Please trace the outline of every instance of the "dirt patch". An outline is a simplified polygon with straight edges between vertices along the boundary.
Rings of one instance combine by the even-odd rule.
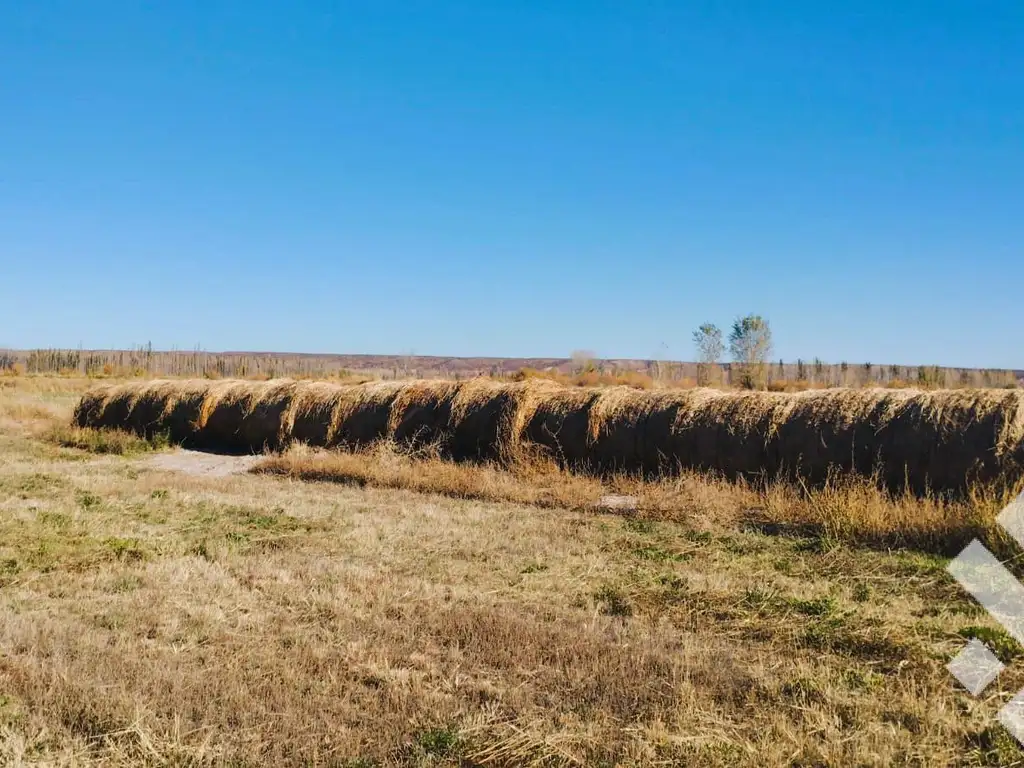
[[[163,453],[141,461],[140,465],[150,469],[181,472],[192,476],[221,477],[248,472],[256,462],[265,457],[254,455],[237,456],[216,454],[182,449],[169,453]]]

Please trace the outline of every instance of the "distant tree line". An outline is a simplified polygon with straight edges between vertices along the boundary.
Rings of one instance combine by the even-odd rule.
[[[843,386],[907,386],[927,388],[980,387],[1017,387],[1017,373],[1006,370],[891,365],[827,363],[818,358],[788,362],[772,359],[774,337],[768,320],[756,314],[735,319],[727,334],[714,323],[704,323],[692,333],[697,363],[635,361],[636,367],[621,369],[588,350],[576,350],[565,363],[576,385],[620,383],[642,386],[727,386],[758,389],[796,389]],[[359,373],[382,378],[406,378],[418,376],[462,377],[475,375],[473,371],[454,371],[444,367],[419,370],[424,361],[411,355],[401,357],[399,362],[372,369],[361,367],[356,373],[345,367],[351,363],[330,355],[255,353],[213,353],[197,350],[156,351],[148,344],[124,350],[39,349],[30,351],[0,350],[0,373],[78,375],[104,377],[159,376],[221,378],[347,378]],[[504,375],[495,365],[476,374]]]
[[[789,384],[796,388],[820,386],[915,386],[925,388],[985,387],[1015,387],[1019,385],[1017,374],[1010,370],[988,369],[967,369],[932,366],[875,365],[869,362],[853,365],[844,362],[829,364],[818,358],[808,361],[800,359],[794,363],[772,362],[773,341],[770,323],[760,315],[753,314],[735,319],[727,339],[731,362],[722,362],[726,349],[722,330],[713,323],[704,323],[695,330],[692,336],[697,355],[697,384],[703,385],[725,384],[749,389],[782,388]]]
[[[272,378],[276,376],[319,378],[347,375],[348,371],[324,357],[305,355],[272,355],[237,353],[211,353],[198,350],[186,351],[155,351],[150,344],[125,350],[93,351],[58,349],[40,349],[24,352],[8,351],[0,352],[0,371],[22,371],[29,374],[74,375],[105,377],[160,376],[220,378]]]

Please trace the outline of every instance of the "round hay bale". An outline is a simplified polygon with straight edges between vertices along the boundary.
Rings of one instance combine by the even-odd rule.
[[[338,396],[339,404],[336,412],[337,426],[331,441],[331,446],[339,446],[355,449],[387,438],[392,403],[400,393],[404,385],[398,382],[369,382],[363,384],[344,386]]]
[[[598,396],[598,390],[590,388],[567,388],[543,381],[531,380],[523,387],[517,412],[514,418],[512,444],[530,444],[540,447],[562,466],[584,470],[589,469],[589,415],[591,406]]]
[[[249,452],[258,452],[278,450],[287,443],[289,436],[289,427],[287,417],[300,386],[296,382],[286,379],[270,381],[253,388],[253,395],[244,414],[238,432],[238,446]]]
[[[705,470],[714,468],[719,463],[713,458],[718,447],[713,435],[692,428],[693,415],[709,400],[726,395],[718,389],[701,388],[652,393],[644,424],[643,436],[637,449],[643,472],[646,476],[675,474],[684,469]]]
[[[232,453],[249,453],[248,446],[239,435],[244,418],[256,398],[258,383],[233,380],[221,380],[208,383],[192,437],[193,446],[205,450]]]
[[[462,382],[451,404],[448,434],[444,448],[446,455],[457,461],[496,461],[514,452],[511,430],[517,407],[524,387],[518,384],[507,384],[480,378]]]
[[[138,384],[121,384],[113,387],[108,393],[104,401],[102,409],[98,415],[93,427],[128,430],[129,415]]]
[[[793,404],[791,398],[785,394],[751,391],[738,392],[701,393],[688,403],[684,402],[675,407],[675,422],[672,426],[672,451],[668,458],[683,467],[716,472],[727,477],[773,477],[777,475],[783,462],[778,439],[779,428]]]
[[[710,470],[718,466],[718,461],[715,457],[718,447],[715,431],[695,428],[694,417],[709,401],[728,396],[723,391],[709,388],[698,388],[661,394],[647,418],[643,451],[643,462],[649,472],[656,474],[672,474],[683,469]]]
[[[177,387],[177,382],[158,380],[154,380],[137,387],[131,402],[126,425],[127,429],[146,438],[151,438],[156,434],[165,430],[164,417],[170,402]]]
[[[285,427],[293,441],[304,443],[316,447],[325,447],[332,444],[339,420],[339,412],[345,397],[346,387],[322,382],[302,382],[297,391],[286,419]]]
[[[659,467],[648,444],[648,422],[652,414],[664,408],[666,400],[671,396],[662,393],[642,391],[632,387],[617,386],[600,390],[589,410],[589,460],[594,469],[602,473],[615,472],[639,473],[649,476],[657,473]]]
[[[253,453],[280,448],[284,440],[284,416],[290,407],[296,384],[287,379],[264,382],[235,381],[223,383],[219,382],[209,388],[203,407],[203,415],[196,438],[204,447],[232,453]]]
[[[204,418],[204,406],[213,383],[206,380],[187,380],[171,382],[162,392],[166,400],[160,423],[162,431],[167,431],[172,442],[195,448],[202,447],[202,441],[199,436]]]
[[[791,476],[798,476],[810,483],[819,484],[836,472],[855,472],[869,476],[879,467],[882,459],[879,435],[902,403],[914,395],[911,391],[875,389],[834,389],[809,391],[793,395],[794,404],[780,430],[780,447],[784,471]]]
[[[73,418],[73,423],[82,428],[98,428],[102,426],[103,414],[107,401],[115,389],[114,385],[106,384],[93,387],[86,391],[82,396],[74,411]]]
[[[965,389],[918,392],[904,402],[894,414],[880,435],[882,445],[885,484],[893,489],[906,489],[917,494],[929,492],[964,492],[974,482],[988,483],[1002,479],[1014,471],[1012,456],[1021,438],[1022,394],[1018,391]]]
[[[448,433],[452,404],[458,390],[458,383],[443,381],[413,381],[404,384],[391,403],[388,425],[388,435],[399,445],[413,449],[431,445],[441,447]]]

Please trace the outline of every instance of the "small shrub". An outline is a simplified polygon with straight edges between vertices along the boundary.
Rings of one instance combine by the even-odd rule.
[[[834,597],[829,596],[825,597],[805,600],[801,599],[791,599],[788,605],[798,612],[810,616],[823,617],[834,613],[837,608],[837,603]]]
[[[417,735],[416,742],[419,747],[426,755],[436,757],[447,757],[456,755],[462,746],[462,739],[454,728],[432,728]]]
[[[601,612],[606,615],[614,616],[627,617],[632,616],[632,607],[623,593],[616,588],[610,585],[604,585],[594,593],[594,597],[597,602],[601,604]]]

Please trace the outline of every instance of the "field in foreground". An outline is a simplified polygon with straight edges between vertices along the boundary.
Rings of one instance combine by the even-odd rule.
[[[943,666],[971,635],[985,637],[1008,662],[1022,653],[946,575],[942,558],[913,551],[881,552],[817,537],[767,536],[732,521],[684,511],[662,520],[298,480],[288,475],[195,476],[156,468],[142,445],[63,448],[40,437],[71,414],[75,383],[39,381],[0,390],[0,763],[128,765],[800,765],[1013,765],[1024,757],[994,719],[995,710],[1024,683],[1012,665],[979,701],[960,691]]]

